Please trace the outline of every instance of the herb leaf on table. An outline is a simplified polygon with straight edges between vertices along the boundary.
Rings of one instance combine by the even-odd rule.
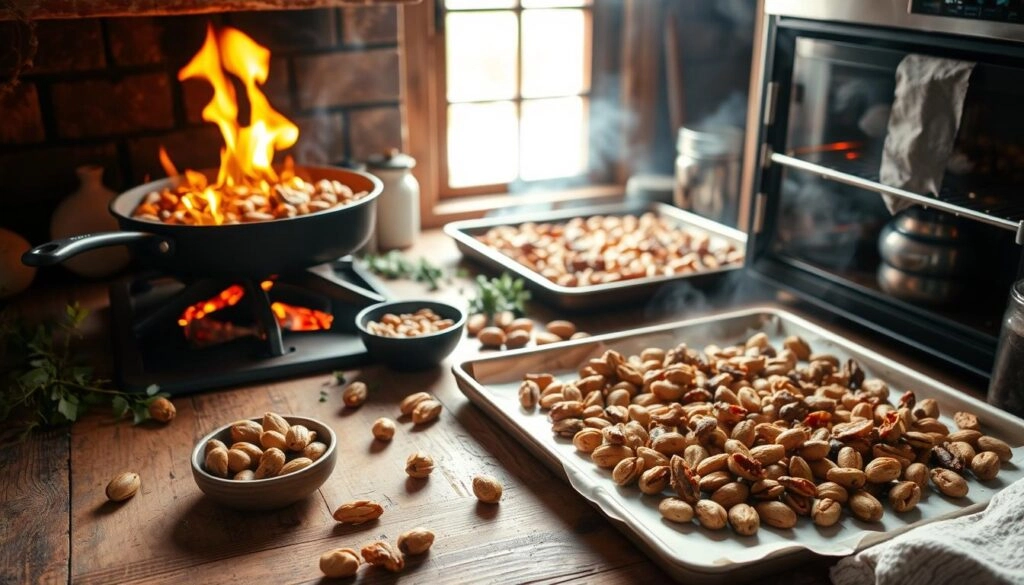
[[[81,337],[80,327],[90,312],[76,303],[67,306],[60,319],[31,326],[8,309],[0,314],[0,422],[6,423],[0,435],[0,444],[24,439],[35,429],[64,425],[76,421],[93,407],[109,406],[118,421],[131,411],[135,424],[150,419],[148,407],[155,399],[169,396],[152,385],[144,395],[124,392],[111,388],[109,381],[96,377],[92,368],[81,364],[73,353],[72,340]]]
[[[483,275],[477,275],[475,282],[476,288],[475,295],[470,302],[470,313],[482,313],[487,316],[488,322],[492,321],[495,314],[505,311],[511,311],[518,316],[522,316],[525,312],[525,304],[530,298],[530,292],[525,289],[524,281],[520,278],[513,278],[507,271],[498,277],[490,278]]]
[[[440,282],[444,275],[442,269],[421,256],[416,262],[410,260],[398,250],[392,250],[383,255],[371,254],[364,255],[363,259],[368,269],[374,273],[389,279],[411,279],[417,282],[422,282],[426,284],[429,290],[434,291],[440,289]]]

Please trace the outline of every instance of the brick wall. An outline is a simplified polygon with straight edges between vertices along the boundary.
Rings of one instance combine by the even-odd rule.
[[[15,230],[36,244],[48,240],[48,219],[61,198],[76,189],[75,166],[91,162],[105,167],[105,184],[117,192],[163,174],[157,159],[158,146],[164,145],[179,168],[215,168],[222,139],[216,128],[199,117],[212,92],[207,83],[196,80],[177,82],[177,72],[201,46],[207,23],[236,26],[272,51],[270,74],[264,90],[273,106],[298,124],[301,138],[291,152],[301,164],[325,164],[349,158],[360,159],[391,146],[401,146],[402,128],[400,109],[396,8],[385,6],[281,12],[232,13],[218,16],[122,18],[38,22],[38,48],[32,69],[24,71],[15,90],[0,99],[0,226]],[[29,48],[25,26],[0,22],[0,83],[9,77],[18,52]]]

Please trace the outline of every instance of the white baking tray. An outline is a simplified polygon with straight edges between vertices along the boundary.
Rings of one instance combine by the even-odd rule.
[[[728,573],[730,580],[745,580],[792,563],[811,553],[823,555],[847,555],[919,525],[981,510],[996,492],[1024,476],[1024,421],[1018,419],[796,316],[774,308],[756,308],[663,325],[468,360],[452,367],[461,390],[472,400],[594,504],[676,579],[702,583],[722,580]],[[725,345],[742,342],[755,332],[765,332],[777,348],[784,337],[797,334],[809,342],[814,351],[857,360],[869,378],[881,378],[889,384],[894,404],[905,390],[912,389],[918,400],[931,397],[939,402],[943,421],[954,430],[951,414],[961,410],[977,413],[985,432],[1012,445],[1014,456],[993,481],[983,482],[969,477],[970,492],[964,499],[948,499],[932,489],[926,490],[917,509],[899,516],[887,506],[882,522],[868,523],[854,519],[845,511],[841,523],[829,528],[818,527],[803,517],[793,530],[778,530],[762,525],[757,535],[744,538],[728,530],[708,531],[695,523],[680,525],[663,520],[656,508],[663,496],[643,496],[636,487],[620,487],[611,482],[610,471],[597,468],[586,455],[576,452],[570,440],[552,434],[551,425],[544,412],[527,412],[519,406],[517,390],[525,373],[550,372],[564,380],[572,379],[580,365],[612,348],[626,355],[636,354],[646,347],[670,348],[682,342],[699,349],[709,344]]]

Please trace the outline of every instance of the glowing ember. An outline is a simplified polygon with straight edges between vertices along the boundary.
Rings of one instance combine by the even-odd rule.
[[[186,330],[187,337],[194,338],[198,335],[211,335],[215,329],[219,337],[223,334],[222,329],[227,328],[237,329],[245,334],[249,333],[248,329],[235,327],[229,323],[221,323],[215,324],[204,322],[204,318],[217,311],[236,305],[245,295],[244,287],[233,284],[211,299],[186,307],[177,323]],[[274,301],[271,305],[271,310],[282,329],[294,331],[313,331],[330,329],[333,322],[333,316],[325,312]],[[264,291],[271,291],[274,282],[267,280],[259,284]]]
[[[312,184],[297,176],[292,161],[288,157],[279,173],[272,166],[275,153],[295,145],[299,135],[298,127],[274,109],[259,87],[266,82],[269,72],[270,52],[237,29],[225,27],[217,34],[210,25],[202,48],[178,74],[178,80],[203,79],[212,85],[214,95],[202,112],[202,119],[217,125],[224,141],[216,182],[211,184],[203,173],[187,170],[181,175],[162,146],[158,155],[163,168],[174,181],[174,188],[148,194],[132,214],[135,218],[174,224],[213,225],[270,220],[322,211],[347,204],[366,195],[366,191],[357,193],[339,182],[322,180]],[[235,88],[228,75],[238,79],[244,88],[249,108],[249,125],[241,126]]]

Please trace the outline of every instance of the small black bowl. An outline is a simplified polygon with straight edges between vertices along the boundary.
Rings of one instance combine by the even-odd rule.
[[[356,315],[355,321],[363,342],[370,356],[396,370],[419,370],[437,366],[455,349],[461,339],[467,317],[465,312],[454,306],[430,300],[408,300],[383,302],[365,308]],[[380,322],[382,317],[388,313],[397,315],[414,313],[422,309],[429,309],[444,319],[450,319],[455,323],[450,327],[438,332],[412,337],[391,337],[379,335],[370,332],[367,327],[370,321]]]

